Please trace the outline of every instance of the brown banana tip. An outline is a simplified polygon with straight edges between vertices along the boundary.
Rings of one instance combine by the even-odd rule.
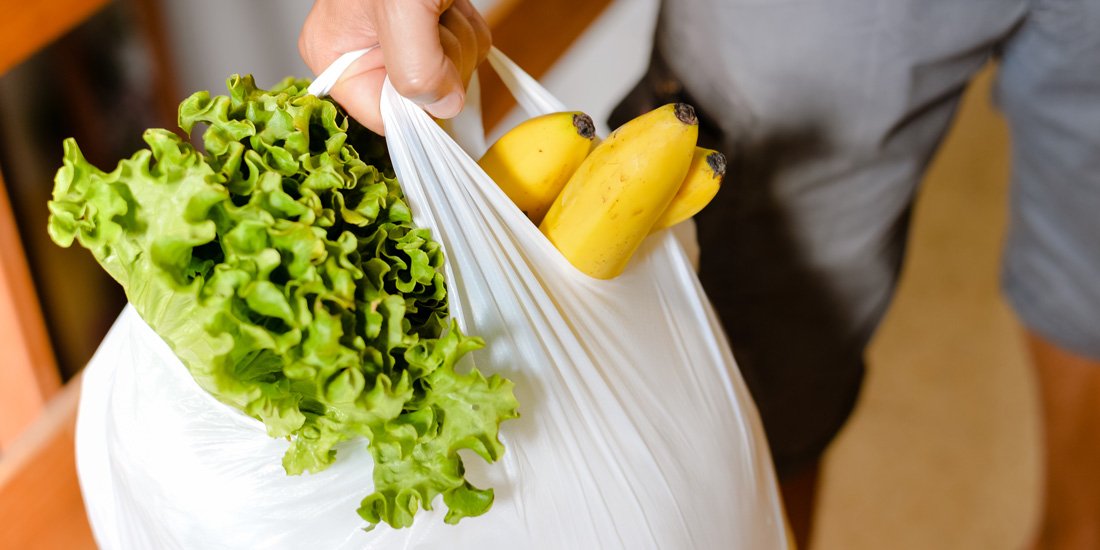
[[[723,177],[726,171],[726,160],[724,155],[719,152],[713,152],[706,156],[707,165],[712,169],[716,176]]]
[[[694,109],[691,105],[684,103],[676,103],[674,106],[674,112],[676,117],[685,124],[690,125],[694,125],[698,123]]]
[[[593,121],[589,115],[582,113],[578,113],[573,116],[573,123],[579,135],[587,139],[592,139],[595,135],[595,126]]]

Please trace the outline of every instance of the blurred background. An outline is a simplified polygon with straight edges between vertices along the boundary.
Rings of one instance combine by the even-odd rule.
[[[10,209],[0,199],[0,294],[9,294],[0,305],[0,335],[0,502],[0,548],[93,548],[71,465],[71,433],[80,372],[124,304],[124,295],[83,248],[57,248],[46,235],[46,205],[61,158],[61,140],[75,136],[91,162],[106,170],[142,146],[141,132],[148,127],[174,128],[176,104],[195,90],[222,92],[229,74],[252,73],[262,87],[288,76],[311,76],[297,54],[297,33],[312,2],[302,0],[52,0],[4,4],[8,19],[0,24],[0,170]],[[1006,129],[989,100],[990,66],[971,84],[953,128],[922,185],[900,290],[870,349],[870,372],[857,412],[828,454],[813,549],[997,549],[1021,547],[1035,521],[1039,479],[1037,406],[1020,331],[996,284],[1004,227],[1008,165]],[[642,74],[649,57],[658,0],[474,0],[492,26],[495,43],[572,108],[586,111],[600,124]],[[499,83],[484,76],[485,116],[491,138],[521,120]]]

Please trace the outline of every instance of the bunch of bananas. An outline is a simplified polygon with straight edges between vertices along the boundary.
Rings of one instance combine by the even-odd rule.
[[[503,135],[478,162],[483,169],[574,266],[595,278],[610,279],[620,275],[646,236],[692,217],[710,202],[717,192],[725,172],[725,159],[721,153],[696,146],[698,126],[694,110],[689,104],[667,104],[627,122],[601,141],[597,138],[591,118],[581,112],[559,112],[529,119]]]

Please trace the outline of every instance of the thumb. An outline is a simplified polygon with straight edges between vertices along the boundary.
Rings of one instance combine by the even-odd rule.
[[[453,2],[434,0],[400,0],[392,2],[380,2],[378,20],[378,40],[382,47],[387,73],[396,90],[404,96],[425,106],[429,113],[439,118],[450,118],[458,113],[464,100],[464,90],[458,70],[453,62],[447,56],[440,37],[440,15]]]

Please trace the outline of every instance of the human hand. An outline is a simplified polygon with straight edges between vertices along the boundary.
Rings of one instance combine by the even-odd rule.
[[[317,75],[343,53],[378,45],[351,65],[329,94],[353,117],[368,128],[380,134],[384,132],[380,109],[381,89],[387,74],[398,93],[424,106],[428,113],[438,118],[450,118],[458,114],[464,104],[466,87],[474,70],[487,55],[491,42],[489,26],[468,0],[316,0],[303,26],[299,39],[299,49],[304,62]]]

